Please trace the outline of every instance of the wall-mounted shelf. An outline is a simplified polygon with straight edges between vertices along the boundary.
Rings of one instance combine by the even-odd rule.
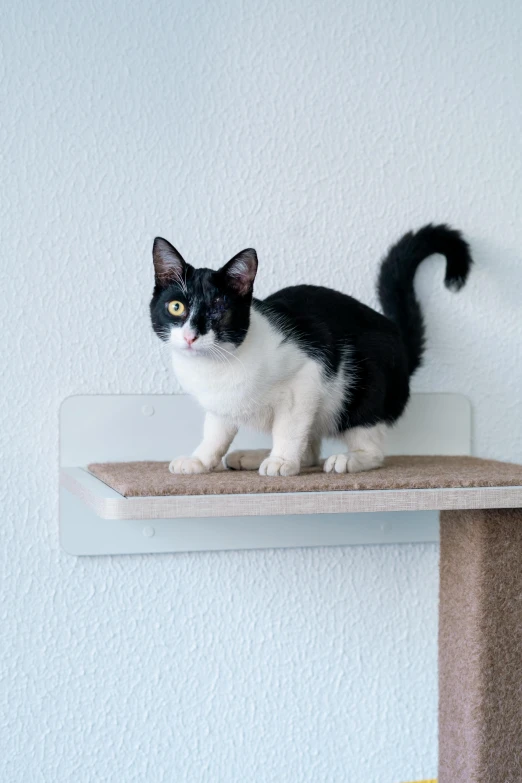
[[[439,510],[503,508],[522,506],[522,467],[467,457],[411,457],[400,459],[397,465],[392,458],[383,469],[359,476],[328,476],[308,474],[305,479],[334,487],[344,482],[348,488],[317,491],[267,491],[243,494],[239,492],[212,494],[213,484],[222,490],[224,483],[245,478],[250,485],[265,482],[264,490],[275,482],[278,489],[292,483],[292,479],[276,480],[241,474],[213,474],[205,477],[207,494],[187,494],[125,497],[84,468],[63,468],[61,473],[62,495],[62,519],[70,521],[62,526],[62,544],[70,553],[83,554],[212,550],[380,543],[400,543],[436,540]],[[349,489],[355,482],[367,486],[389,483],[392,474],[408,474],[407,466],[415,472],[413,482],[419,485],[436,482],[447,486],[379,489]],[[148,464],[147,470],[164,474],[188,492],[195,477],[170,477],[167,463]],[[131,463],[137,479],[131,490],[139,492],[140,463]],[[111,463],[102,467],[105,476],[115,465]]]
[[[60,519],[61,541],[66,551],[76,554],[111,554],[278,547],[420,542],[438,540],[438,509],[501,506],[517,493],[512,487],[507,494],[500,488],[467,488],[379,489],[371,485],[373,474],[361,474],[357,480],[365,489],[339,487],[320,492],[291,492],[292,479],[283,479],[285,492],[259,492],[250,488],[247,493],[180,495],[165,497],[126,497],[85,470],[90,463],[153,460],[165,462],[182,453],[190,453],[199,441],[204,415],[192,398],[182,395],[96,395],[69,397],[61,407],[60,447],[61,459]],[[392,455],[470,455],[471,417],[469,402],[459,394],[419,394],[412,397],[406,414],[392,433],[388,451]],[[240,431],[233,448],[256,448],[268,445],[267,437]],[[249,482],[260,477],[234,473],[234,483]],[[326,457],[339,446],[326,442],[323,451]],[[219,477],[208,476],[210,483]]]
[[[438,540],[438,512],[396,513],[300,514],[243,516],[213,516],[139,517],[120,519],[108,519],[98,515],[90,506],[85,490],[92,491],[93,487],[86,472],[79,469],[64,469],[62,473],[62,484],[60,494],[60,534],[63,548],[71,554],[82,555],[209,551],[271,548],[422,542]],[[212,512],[212,497],[207,496],[208,510]],[[85,473],[80,481],[78,474]],[[102,483],[93,478],[95,484]]]
[[[190,485],[196,477],[170,477],[167,463],[149,463],[148,467],[173,479],[174,486],[183,483],[183,494],[149,496],[139,492],[139,481],[137,477],[137,496],[127,497],[85,469],[62,468],[61,485],[82,500],[97,516],[107,520],[205,518],[240,517],[341,514],[387,512],[435,511],[461,509],[514,507],[522,506],[522,466],[468,457],[403,457],[401,463],[415,469],[412,486],[381,488],[378,483],[389,482],[388,476],[401,471],[391,457],[382,469],[359,475],[335,476],[309,473],[305,478],[315,479],[326,488],[319,490],[292,490],[297,477],[282,479],[227,473],[226,480],[230,482],[248,477],[250,485],[266,484],[261,492],[223,492],[219,473],[198,477],[198,485],[206,482],[205,493],[190,493]],[[353,490],[353,483],[371,486]],[[99,466],[110,470],[116,463]],[[142,463],[129,463],[138,469]],[[439,486],[422,486],[428,482]],[[218,493],[212,491],[213,487],[220,489]]]

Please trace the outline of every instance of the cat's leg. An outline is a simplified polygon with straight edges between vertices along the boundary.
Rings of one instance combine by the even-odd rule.
[[[259,474],[268,476],[287,476],[299,474],[304,459],[308,465],[313,461],[316,449],[312,448],[311,439],[320,397],[320,370],[313,362],[304,366],[285,390],[285,394],[278,399],[274,406],[274,416],[272,428],[273,444],[272,450],[260,465]]]
[[[224,460],[226,467],[232,470],[258,470],[263,462],[270,454],[270,449],[243,450],[239,450],[231,452],[225,456]],[[303,455],[301,463],[301,467],[309,467],[319,464],[321,438],[311,438]]]
[[[175,458],[169,465],[169,469],[172,473],[181,474],[188,474],[203,473],[211,471],[218,466],[229,447],[237,432],[237,426],[228,420],[207,412],[205,419],[203,439],[191,456]]]
[[[312,435],[309,439],[307,447],[303,455],[301,463],[301,467],[310,467],[319,465],[320,461],[321,443],[321,436]]]
[[[385,423],[369,427],[356,427],[346,431],[341,436],[348,448],[348,452],[333,455],[327,458],[324,464],[324,472],[344,473],[348,472],[353,473],[374,469],[380,467],[384,460],[384,445],[387,429]]]

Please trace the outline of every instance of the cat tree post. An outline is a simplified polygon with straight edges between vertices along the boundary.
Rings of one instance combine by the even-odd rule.
[[[439,783],[516,783],[522,780],[522,509],[443,511],[441,515],[439,666]]]

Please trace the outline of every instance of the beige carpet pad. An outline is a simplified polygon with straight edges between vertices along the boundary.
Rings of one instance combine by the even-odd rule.
[[[379,469],[356,474],[326,474],[319,468],[309,469],[297,477],[263,477],[254,471],[226,471],[186,476],[175,475],[169,472],[167,462],[138,462],[95,463],[88,466],[89,471],[106,484],[125,497],[188,495],[250,494],[257,493],[411,489],[522,486],[522,466],[513,464],[462,456],[396,456],[387,458],[384,465]]]

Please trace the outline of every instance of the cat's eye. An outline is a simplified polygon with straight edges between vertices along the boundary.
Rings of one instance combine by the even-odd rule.
[[[167,303],[167,309],[170,315],[175,316],[181,316],[185,311],[185,305],[181,302],[177,300],[173,300]]]

